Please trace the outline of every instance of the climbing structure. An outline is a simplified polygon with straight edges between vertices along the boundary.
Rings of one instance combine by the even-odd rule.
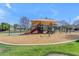
[[[37,20],[32,20],[31,23],[32,27],[30,31],[28,32],[29,34],[38,33],[36,34],[41,33],[45,33],[43,32],[47,33],[48,32],[43,30],[45,29],[42,29],[46,27],[45,26],[55,25],[57,23],[53,20],[47,19],[35,19]],[[25,34],[26,34],[26,33],[25,32]]]

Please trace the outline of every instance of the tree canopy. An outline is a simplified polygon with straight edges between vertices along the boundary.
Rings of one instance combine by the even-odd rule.
[[[10,24],[6,23],[1,23],[0,26],[0,31],[4,31],[9,30],[10,26],[9,28]]]

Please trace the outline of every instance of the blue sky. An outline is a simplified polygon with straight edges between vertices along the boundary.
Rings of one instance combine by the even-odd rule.
[[[79,19],[79,4],[73,3],[67,4],[69,3],[29,3],[31,4],[27,3],[23,4],[25,3],[11,3],[13,4],[9,3],[0,3],[0,23],[3,22],[7,22],[11,24],[18,23],[19,23],[19,21],[22,16],[26,16],[27,17],[31,20],[34,19],[38,19],[47,17],[52,19],[56,19],[58,21],[64,20],[68,22],[72,22]]]

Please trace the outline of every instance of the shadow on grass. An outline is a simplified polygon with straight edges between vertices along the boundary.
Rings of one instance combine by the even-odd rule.
[[[48,56],[49,54],[58,54],[63,56],[78,56],[70,53],[64,53],[64,52],[49,52],[49,53],[47,53],[45,56]],[[53,55],[50,55],[53,56]],[[54,55],[55,56],[55,55]]]
[[[74,41],[77,42],[79,42],[79,40]]]

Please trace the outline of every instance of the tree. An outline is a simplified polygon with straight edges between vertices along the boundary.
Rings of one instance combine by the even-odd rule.
[[[8,23],[1,23],[0,28],[1,31],[5,31],[10,29],[8,28],[10,28]]]
[[[60,30],[67,32],[70,32],[72,28],[72,25],[67,22],[64,20],[63,20],[59,22],[60,24]]]
[[[18,24],[14,24],[13,26],[15,31],[16,31],[19,26]]]
[[[30,21],[27,17],[23,16],[20,20],[20,22],[21,28],[28,29],[29,27]]]
[[[77,30],[79,30],[79,20],[75,20],[73,23],[73,28]]]

